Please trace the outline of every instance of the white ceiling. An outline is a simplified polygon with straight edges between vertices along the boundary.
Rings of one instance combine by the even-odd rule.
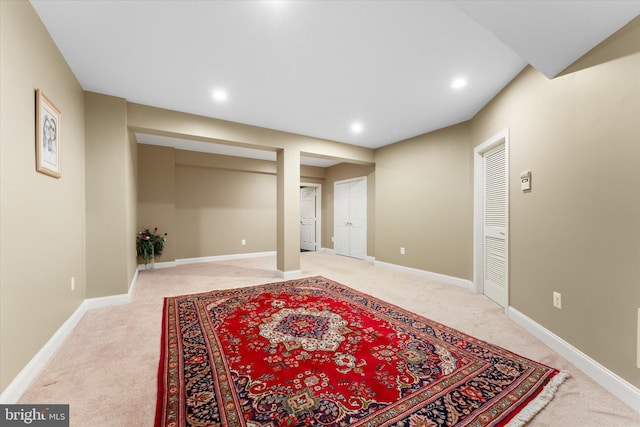
[[[640,1],[221,1],[84,1],[30,0],[84,89],[124,98],[133,102],[373,148],[469,120],[529,63],[551,78],[640,13]],[[179,147],[192,141],[168,141],[147,134],[139,142]],[[449,87],[453,79],[464,76],[469,84],[458,91]],[[229,97],[223,102],[211,98],[216,88],[224,88]],[[359,135],[351,132],[350,125],[357,120],[365,127]],[[227,147],[222,154],[236,153]]]

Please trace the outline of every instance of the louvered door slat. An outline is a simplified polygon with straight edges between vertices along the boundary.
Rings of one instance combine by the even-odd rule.
[[[506,237],[508,217],[507,213],[508,203],[506,157],[505,145],[503,144],[483,154],[484,202],[484,210],[483,214],[484,230],[483,258],[484,264],[484,288],[485,294],[499,304],[505,306],[507,302],[508,264],[508,258]]]

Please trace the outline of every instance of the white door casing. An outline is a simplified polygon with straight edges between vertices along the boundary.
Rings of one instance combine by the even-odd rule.
[[[508,305],[509,252],[508,213],[509,190],[508,181],[508,129],[505,129],[474,149],[474,179],[475,183],[474,216],[474,281],[477,293],[483,293],[498,304],[506,309]]]
[[[362,259],[366,259],[367,223],[367,188],[366,177],[356,178],[356,179],[340,181],[334,183],[334,249],[336,254]]]
[[[317,247],[316,244],[316,187],[302,187],[300,190],[300,228],[300,248],[304,250],[315,251]]]

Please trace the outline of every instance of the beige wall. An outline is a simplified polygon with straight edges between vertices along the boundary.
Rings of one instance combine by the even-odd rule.
[[[159,231],[169,233],[165,252],[157,261],[171,261],[178,259],[272,251],[276,250],[277,201],[276,162],[265,161],[186,151],[169,148],[138,144],[138,227],[159,227]],[[300,167],[304,182],[323,183],[324,168]],[[243,238],[247,245],[240,245]]]
[[[276,174],[259,173],[243,170],[232,170],[184,164],[178,164],[176,168],[175,180],[176,190],[176,206],[177,250],[176,255],[178,259],[222,255],[275,251],[276,247]],[[217,156],[198,153],[198,157],[204,160]],[[246,245],[241,245],[242,239],[246,240]]]
[[[362,177],[367,177],[367,256],[371,257],[375,257],[375,226],[376,212],[375,193],[376,183],[375,166],[371,165],[358,165],[347,163],[342,163],[326,169],[325,182],[323,186],[322,203],[322,244],[324,248],[334,249],[334,244],[331,239],[334,235],[334,186],[335,182],[348,179]]]
[[[137,143],[135,136],[132,132],[127,132],[127,139],[125,149],[125,169],[126,173],[125,180],[125,214],[126,222],[125,226],[126,246],[126,276],[129,280],[129,285],[136,272],[138,264],[137,260],[136,249],[134,243],[137,230],[137,210],[138,206],[137,195],[138,166],[137,159]]]
[[[159,261],[171,261],[178,259],[271,251],[276,251],[276,221],[277,217],[276,178],[277,164],[273,162],[186,151],[169,148],[138,144],[138,227],[159,227],[160,231],[169,233],[166,249]],[[322,240],[324,248],[332,248],[333,222],[333,182],[366,175],[368,182],[368,256],[374,256],[375,246],[375,167],[350,164],[345,163],[327,169],[301,165],[301,182],[322,184]],[[245,247],[240,244],[242,239],[246,240]]]
[[[131,131],[155,134],[260,149],[277,152],[276,173],[276,210],[277,214],[276,233],[277,269],[285,275],[296,275],[300,267],[299,234],[299,189],[301,175],[307,172],[300,167],[300,155],[338,159],[358,164],[373,164],[374,151],[371,149],[279,131],[251,126],[190,114],[130,103],[128,107],[128,126]]]
[[[87,252],[87,298],[126,294],[135,271],[135,232],[136,204],[131,204],[135,197],[135,171],[127,124],[127,104],[125,99],[89,92],[85,92],[86,184]]]
[[[574,71],[552,80],[547,79],[532,68],[527,68],[471,122],[473,144],[477,145],[505,127],[510,127],[511,194],[510,199],[510,302],[512,306],[636,386],[640,386],[640,371],[636,366],[637,310],[640,305],[640,77],[640,18],[635,21],[570,68]],[[532,192],[523,194],[519,189],[519,173],[525,170],[532,171]],[[562,311],[552,307],[552,291],[562,293]]]
[[[472,280],[473,225],[472,158],[468,122],[387,146],[376,151],[376,260],[465,279]],[[406,255],[400,255],[400,247],[405,247]]]
[[[82,89],[29,2],[0,1],[0,173],[0,388],[3,392],[8,385],[82,302],[85,297],[86,276],[85,269],[85,193],[84,102]],[[39,87],[61,112],[60,133],[61,179],[55,179],[35,171],[35,111],[34,90]],[[75,292],[70,290],[71,277],[75,277]]]
[[[147,227],[152,230],[157,227],[159,233],[168,233],[163,255],[155,259],[161,262],[176,260],[177,234],[175,204],[175,150],[171,148],[137,144],[138,168],[138,203],[137,216],[138,232]]]

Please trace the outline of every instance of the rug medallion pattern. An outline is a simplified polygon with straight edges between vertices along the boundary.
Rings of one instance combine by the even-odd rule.
[[[472,337],[322,277],[297,280],[165,299],[156,424],[163,427],[200,426],[290,427],[297,426],[372,426],[422,427],[503,425],[542,390],[544,386],[558,371]]]

